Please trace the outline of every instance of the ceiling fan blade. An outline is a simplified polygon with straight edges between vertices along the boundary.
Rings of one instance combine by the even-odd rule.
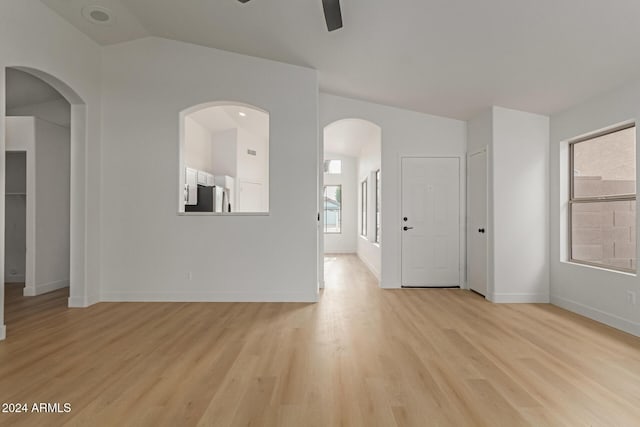
[[[322,0],[326,23],[327,25],[328,31],[333,31],[343,27],[343,25],[340,4],[339,0]]]
[[[242,3],[246,3],[250,0],[237,0]]]

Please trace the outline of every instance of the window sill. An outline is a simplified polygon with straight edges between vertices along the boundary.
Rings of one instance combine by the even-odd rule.
[[[271,214],[268,212],[178,212],[176,216],[218,216],[222,217],[243,216],[268,216]]]
[[[637,277],[637,272],[632,272],[617,270],[609,268],[603,267],[572,261],[561,261],[561,264],[569,265],[574,266],[591,269],[623,275],[631,277]]]

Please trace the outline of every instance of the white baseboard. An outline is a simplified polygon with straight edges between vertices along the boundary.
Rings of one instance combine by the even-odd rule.
[[[86,299],[82,296],[74,296],[68,298],[68,308],[85,308],[95,304],[99,303],[100,301],[99,297],[90,295]]]
[[[358,252],[355,250],[325,250],[324,254],[325,256],[335,254],[355,254]]]
[[[86,302],[84,297],[74,296],[76,297],[69,297],[68,300],[68,307],[71,308],[85,308],[89,306],[90,305],[87,301]]]
[[[495,293],[486,295],[488,300],[494,303],[550,303],[549,294],[539,294],[517,293]]]
[[[551,295],[551,303],[564,309],[581,315],[596,321],[631,334],[640,337],[640,323],[635,322],[603,311],[562,297]]]
[[[122,291],[106,292],[101,294],[100,301],[103,302],[288,302],[311,303],[316,303],[318,299],[315,290],[310,293],[252,293],[230,292],[133,292]]]
[[[0,328],[0,341],[5,340],[6,338],[6,325],[2,325]]]
[[[67,287],[69,287],[69,279],[63,280],[42,284],[35,285],[35,287],[25,286],[23,293],[24,296],[35,296],[39,295]]]
[[[87,306],[90,306],[96,304],[100,302],[100,296],[98,295],[93,295],[89,294],[87,297]]]
[[[379,271],[364,257],[359,253],[357,253],[358,258],[360,259],[376,278],[380,283],[381,280],[381,276]]]
[[[25,281],[25,275],[6,275],[5,278],[5,283],[24,283]]]

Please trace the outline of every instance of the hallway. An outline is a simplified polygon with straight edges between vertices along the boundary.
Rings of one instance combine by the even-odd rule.
[[[200,425],[357,426],[492,425],[633,425],[640,417],[640,339],[548,305],[495,305],[468,291],[446,289],[383,290],[355,255],[327,256],[326,287],[318,304],[254,303],[101,303],[86,309],[70,309],[53,304],[59,293],[33,297],[29,306],[7,294],[7,313],[12,313],[7,340],[0,343],[0,401],[5,402],[70,402],[73,410],[68,414],[0,414],[0,425],[100,425],[185,426]],[[38,315],[32,312],[50,306]]]

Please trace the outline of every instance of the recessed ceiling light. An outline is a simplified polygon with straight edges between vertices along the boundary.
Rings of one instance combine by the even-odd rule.
[[[238,116],[245,117],[246,117],[246,113],[242,112],[237,113],[240,115]]]
[[[90,22],[96,24],[104,25],[113,23],[114,19],[113,13],[109,9],[99,6],[93,5],[82,7],[81,13],[83,17]]]

